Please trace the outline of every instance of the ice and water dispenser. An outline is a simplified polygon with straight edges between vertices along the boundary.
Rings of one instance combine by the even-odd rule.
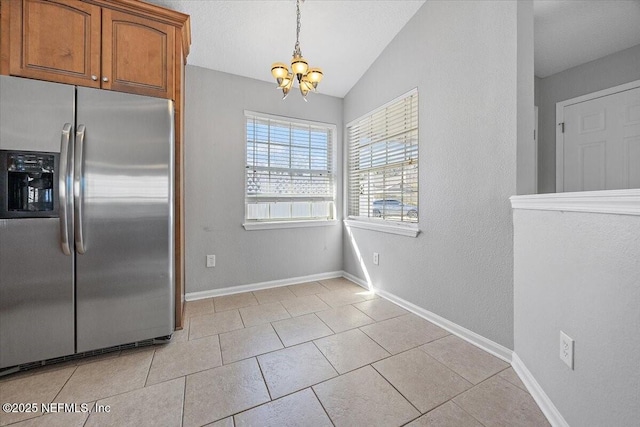
[[[28,152],[0,150],[0,201],[0,218],[58,217],[57,206],[58,158],[58,153]]]

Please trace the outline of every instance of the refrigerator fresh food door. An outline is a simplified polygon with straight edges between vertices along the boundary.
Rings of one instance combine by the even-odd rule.
[[[173,226],[173,102],[161,99],[86,88],[77,88],[77,120],[75,148],[75,177],[74,186],[76,270],[77,351],[81,352],[173,334],[174,325]]]
[[[75,88],[71,86],[0,75],[0,151],[48,153],[55,157],[56,179],[51,190],[56,211],[50,218],[28,217],[28,211],[20,218],[0,218],[0,368],[74,354],[74,258],[68,246],[64,247],[63,241],[72,241],[71,205],[67,196],[70,192],[71,176],[70,159],[72,146]],[[0,193],[0,202],[4,212],[9,213],[7,185],[0,185],[5,190]],[[8,180],[8,164],[0,165],[1,180]],[[25,174],[25,179],[33,180],[43,179],[33,175]],[[66,150],[67,159],[59,154]],[[34,184],[31,191],[35,192],[38,186]]]

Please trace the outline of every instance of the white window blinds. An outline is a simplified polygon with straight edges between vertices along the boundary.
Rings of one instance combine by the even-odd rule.
[[[350,217],[375,217],[390,221],[418,223],[418,97],[417,88],[400,98],[349,124],[347,129],[348,145],[348,213]]]
[[[334,218],[334,183],[333,150],[335,126],[331,125],[290,120],[246,112],[246,204],[245,219],[249,221],[328,220]]]

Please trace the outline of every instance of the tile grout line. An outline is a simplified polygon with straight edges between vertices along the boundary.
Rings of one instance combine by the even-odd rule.
[[[88,421],[91,416],[91,413],[89,413],[86,418],[83,424],[81,425],[84,427],[87,425]],[[97,400],[94,404],[93,408],[95,408],[96,403],[97,405]]]
[[[316,341],[311,341],[311,342],[314,346],[329,364],[334,370],[335,371],[337,375],[336,377],[331,377],[333,378],[340,377],[338,376],[342,375],[337,369],[331,362],[317,345],[315,342]]]
[[[475,417],[462,407],[454,402],[452,397],[448,402],[452,402],[450,403],[455,406],[471,417],[484,427],[486,427],[484,423],[483,423]]]
[[[186,333],[187,339],[186,341],[190,341],[190,332],[191,322],[191,318],[188,318],[187,320],[188,326],[187,335]]]
[[[333,426],[335,427],[335,424],[331,418],[331,417],[316,392],[313,388],[313,386],[310,386],[309,389],[311,389],[312,392],[321,406],[327,416],[327,417]]]
[[[310,313],[314,316],[331,331],[334,332],[331,334],[326,336],[337,335],[335,331],[325,322],[314,312],[315,313]],[[323,337],[317,337],[319,338],[314,338],[316,339],[325,338]]]
[[[51,403],[55,401],[57,397],[73,375],[77,369],[79,365],[73,365],[74,369],[67,379],[58,391],[48,403]],[[38,419],[46,415],[40,411],[38,411],[39,415],[33,417],[22,419],[5,424],[5,427],[8,426],[14,425],[21,422],[31,420]],[[27,378],[34,375],[30,375],[22,378]],[[55,370],[50,372],[58,371],[58,369]]]
[[[374,371],[380,375],[384,381],[392,387],[397,392],[415,409],[416,409],[420,416],[423,414],[421,410],[414,405],[413,402],[411,402],[407,396],[406,396],[391,383],[380,371],[374,367],[372,362],[372,364],[366,365],[371,367]]]
[[[491,379],[492,378],[497,376],[501,371],[488,377],[476,384],[472,384],[472,387],[469,388],[451,397],[449,400],[450,401],[455,404],[467,413],[468,413],[462,406],[458,405],[454,401],[454,399],[472,390]],[[473,415],[469,414],[471,416],[475,419],[476,419]],[[503,380],[505,381],[510,383],[509,381]],[[478,422],[480,422],[479,419]]]
[[[283,305],[281,301],[279,301],[280,304],[289,315],[289,318],[293,318],[298,316],[295,316],[291,315],[291,314],[284,304]],[[278,319],[281,320],[286,320],[284,319]],[[294,298],[298,298],[297,296]]]
[[[235,309],[237,310],[240,317],[241,321],[243,325],[243,328],[246,329],[247,327],[242,316],[242,314],[240,310],[240,308]]]
[[[217,334],[217,338],[219,350],[221,366],[224,366],[224,363],[222,353],[222,347],[221,343],[220,334]]]
[[[431,411],[449,401],[453,403],[453,399],[469,391],[502,372],[509,368],[506,368],[486,378],[477,384],[474,384],[452,369],[443,364],[434,358],[429,354],[419,348],[426,344],[422,344],[403,351],[396,354],[390,354],[390,356],[385,357],[369,364],[352,370],[344,373],[346,374],[352,372],[365,366],[370,366],[380,374],[385,380],[391,384],[393,388],[397,390],[407,401],[408,399],[386,378],[382,372],[378,371],[373,365],[374,364],[408,352],[417,349],[424,353],[428,356],[432,358],[435,362],[441,365],[446,369],[452,372],[458,376],[471,385],[472,386],[453,396],[448,400],[426,412],[425,414]],[[417,410],[423,415],[421,411]],[[433,340],[432,342],[437,340]],[[504,380],[508,382],[510,381]]]
[[[508,382],[513,385],[529,394],[531,393],[525,388],[522,388],[522,386],[518,385],[506,378],[501,378],[503,377],[500,378]],[[509,366],[495,374],[495,375],[499,375],[499,374],[504,372],[508,370],[513,368],[511,364],[509,364]],[[519,378],[517,374],[514,370],[514,374]]]
[[[183,394],[181,410],[182,410],[180,427],[184,426],[185,409],[185,405],[186,401],[187,375],[184,376],[184,381]]]
[[[60,394],[64,388],[65,387],[76,372],[79,366],[77,364],[74,368],[73,372],[71,374],[67,379],[56,395],[54,397],[49,403],[53,402]]]
[[[269,398],[270,403],[271,402],[274,400],[272,396],[267,382],[263,371],[257,356],[255,357],[256,361],[256,365],[257,364],[263,380],[264,385],[267,390]]]
[[[156,349],[154,349],[150,364],[148,369],[147,374],[145,378],[145,382],[143,386],[143,388],[147,386],[148,381],[151,370],[152,365],[153,367],[153,362],[155,358]]]
[[[274,322],[269,322],[269,324],[275,333],[283,347],[283,349],[286,348],[287,348],[284,344],[284,343],[277,330],[272,323]],[[282,349],[278,349],[279,350],[275,350],[262,354],[266,354],[280,350]]]

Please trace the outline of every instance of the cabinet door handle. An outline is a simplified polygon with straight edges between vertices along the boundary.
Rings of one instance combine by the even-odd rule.
[[[108,82],[109,81],[108,77],[104,77],[102,78],[103,82]]]
[[[95,75],[91,75],[91,79],[94,81],[97,81],[98,79],[99,78]]]

